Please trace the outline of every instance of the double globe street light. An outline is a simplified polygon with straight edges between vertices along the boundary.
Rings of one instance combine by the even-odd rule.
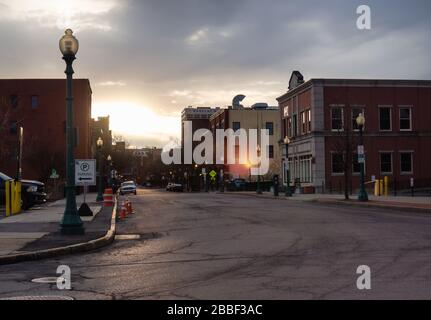
[[[74,141],[73,110],[73,99],[72,84],[74,71],[72,66],[79,48],[79,41],[73,36],[73,32],[71,29],[67,29],[59,42],[59,46],[60,50],[63,55],[63,59],[66,63],[66,68],[65,72],[67,77],[66,86],[66,170],[66,207],[60,226],[61,234],[70,235],[84,234],[85,230],[77,209],[76,201],[75,180]]]

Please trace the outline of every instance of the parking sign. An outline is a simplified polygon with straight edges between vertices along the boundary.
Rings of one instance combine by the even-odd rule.
[[[75,184],[78,185],[96,185],[96,160],[92,159],[88,159],[86,160],[75,160]]]

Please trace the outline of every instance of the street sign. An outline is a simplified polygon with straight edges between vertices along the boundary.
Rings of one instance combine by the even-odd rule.
[[[365,163],[365,159],[364,154],[358,154],[358,163]]]
[[[364,146],[362,145],[358,145],[357,151],[358,155],[363,155],[364,153]]]
[[[52,172],[50,176],[50,179],[58,179],[59,177],[59,176],[56,170],[54,169],[52,169]]]
[[[88,159],[86,160],[75,160],[75,184],[78,185],[96,185],[96,160],[92,159]]]
[[[210,170],[209,176],[210,174],[210,179],[213,181],[217,180],[216,179],[217,174],[213,169],[211,172]]]

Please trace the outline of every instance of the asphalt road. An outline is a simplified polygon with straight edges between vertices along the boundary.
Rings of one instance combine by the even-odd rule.
[[[321,206],[307,203],[222,194],[183,194],[141,189],[138,196],[131,197],[136,211],[135,215],[118,224],[118,234],[123,235],[140,235],[140,239],[115,241],[112,245],[95,252],[0,267],[0,298],[30,295],[62,295],[80,299],[343,299],[349,298],[370,299],[427,299],[431,298],[431,215],[385,211],[381,209],[360,209],[338,206]],[[58,265],[69,265],[72,275],[72,290],[58,290],[55,284],[39,284],[30,282],[33,278],[55,276]],[[356,269],[359,265],[368,265],[371,270],[371,290],[358,290]]]

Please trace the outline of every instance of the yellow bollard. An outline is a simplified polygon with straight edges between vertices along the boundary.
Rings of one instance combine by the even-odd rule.
[[[374,188],[374,196],[378,196],[379,194],[379,180],[377,179],[373,182],[375,183]]]
[[[382,196],[383,194],[383,188],[384,186],[383,179],[380,179],[379,182],[380,182],[379,189],[379,196]]]
[[[386,196],[387,198],[388,194],[389,180],[388,176],[385,176],[384,179],[384,196]]]
[[[6,202],[5,200],[6,206],[6,217],[9,217],[11,214],[11,200],[10,183],[11,183],[10,181],[6,181],[5,184],[5,194]]]
[[[17,214],[21,212],[21,182],[19,181],[15,182],[14,181],[13,196],[13,209],[12,214]]]

